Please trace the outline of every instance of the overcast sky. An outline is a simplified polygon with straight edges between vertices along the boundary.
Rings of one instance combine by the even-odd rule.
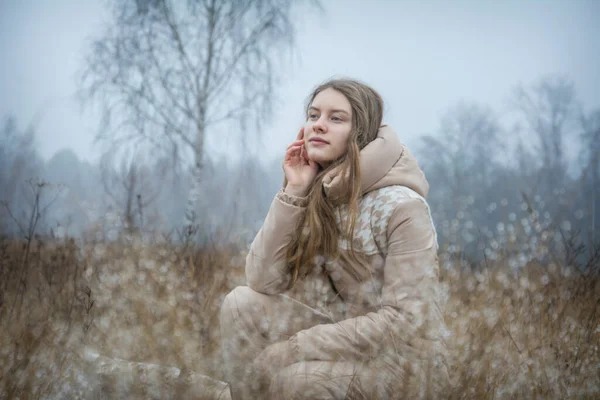
[[[419,136],[434,131],[442,114],[461,99],[489,104],[501,114],[505,112],[507,95],[518,82],[529,83],[547,74],[564,74],[574,80],[581,101],[587,110],[600,106],[600,0],[479,1],[474,0],[452,1],[322,1],[326,9],[300,13],[292,18],[298,23],[297,62],[286,70],[284,82],[278,89],[282,100],[264,134],[266,159],[281,155],[300,127],[303,101],[315,85],[333,75],[344,75],[361,79],[379,91],[386,101],[387,111],[385,119],[409,146],[416,146]],[[83,159],[96,160],[100,149],[92,144],[97,121],[92,115],[82,115],[73,95],[76,89],[74,77],[81,65],[83,53],[90,37],[97,35],[107,15],[100,0],[1,0],[0,8],[0,118],[10,113],[16,115],[21,125],[27,124],[37,113],[41,113],[38,138],[41,154],[47,159],[58,150],[69,146]],[[214,151],[223,153],[227,150],[221,141],[210,143]]]

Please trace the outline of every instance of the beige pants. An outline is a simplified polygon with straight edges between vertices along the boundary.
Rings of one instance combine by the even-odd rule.
[[[332,317],[284,294],[270,296],[258,293],[248,287],[242,286],[235,289],[225,297],[221,312],[221,329],[225,371],[231,388],[233,399],[383,399],[412,398],[424,397],[420,394],[408,391],[406,386],[398,383],[408,380],[403,378],[404,371],[396,365],[392,366],[384,361],[377,366],[345,361],[316,361],[300,362],[283,369],[272,376],[268,388],[257,387],[257,377],[253,374],[252,362],[262,350],[272,343],[288,339],[294,333],[318,324],[335,322]],[[403,395],[397,392],[403,388]],[[414,382],[410,386],[415,387]]]

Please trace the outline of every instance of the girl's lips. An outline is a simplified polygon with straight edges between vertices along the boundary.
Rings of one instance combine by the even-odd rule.
[[[312,139],[308,141],[310,142],[310,143],[318,145],[328,144],[329,143],[321,139]]]

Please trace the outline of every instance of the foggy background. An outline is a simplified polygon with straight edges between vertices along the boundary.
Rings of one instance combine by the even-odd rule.
[[[303,103],[313,87],[328,78],[340,75],[359,79],[379,90],[386,103],[385,120],[416,155],[431,184],[430,201],[441,240],[450,252],[478,259],[510,244],[512,232],[529,229],[549,235],[562,243],[569,238],[585,245],[587,257],[598,240],[598,152],[600,140],[600,24],[600,4],[595,1],[363,1],[281,2],[286,33],[263,42],[265,51],[274,53],[268,91],[260,95],[269,105],[248,107],[248,114],[206,127],[203,136],[201,168],[194,169],[195,149],[172,145],[157,126],[134,125],[118,130],[120,136],[144,126],[157,141],[119,142],[122,136],[103,137],[103,106],[116,105],[113,117],[126,112],[113,91],[92,93],[83,76],[102,64],[91,56],[115,20],[110,1],[4,1],[0,6],[0,201],[0,228],[5,235],[19,236],[31,229],[36,193],[40,198],[36,234],[112,240],[137,231],[153,239],[183,236],[186,227],[194,226],[198,240],[252,240],[282,182],[281,162],[285,147],[293,140],[303,120]],[[235,94],[262,84],[260,78],[246,78],[228,89]],[[141,15],[160,1],[129,2]],[[188,122],[175,121],[176,128],[195,136]],[[163,53],[162,66],[178,59],[176,54]],[[225,112],[234,106],[227,97],[217,108]],[[515,267],[529,261],[519,253]],[[142,34],[131,24],[129,34]]]
[[[430,184],[429,202],[439,241],[439,305],[447,327],[440,334],[448,340],[448,368],[453,385],[447,399],[597,398],[600,336],[600,0],[329,1],[303,0],[4,0],[0,2],[0,398],[218,398],[228,392],[219,324],[224,296],[246,283],[244,267],[249,248],[283,182],[282,159],[287,145],[294,140],[304,117],[304,101],[316,85],[332,77],[355,77],[379,91],[386,102],[384,118],[415,155]],[[321,307],[322,281],[306,279],[287,292],[296,300]],[[411,339],[398,348],[398,359],[409,359],[413,344]],[[402,369],[403,388],[412,386],[413,376]],[[400,304],[394,312],[412,314]]]

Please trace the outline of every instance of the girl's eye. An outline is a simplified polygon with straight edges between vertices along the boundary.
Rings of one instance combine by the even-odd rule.
[[[314,119],[312,118],[317,117],[317,115],[313,114],[312,114],[308,117],[311,119]]]
[[[332,117],[332,119],[337,121],[341,121],[341,118],[337,117]]]

